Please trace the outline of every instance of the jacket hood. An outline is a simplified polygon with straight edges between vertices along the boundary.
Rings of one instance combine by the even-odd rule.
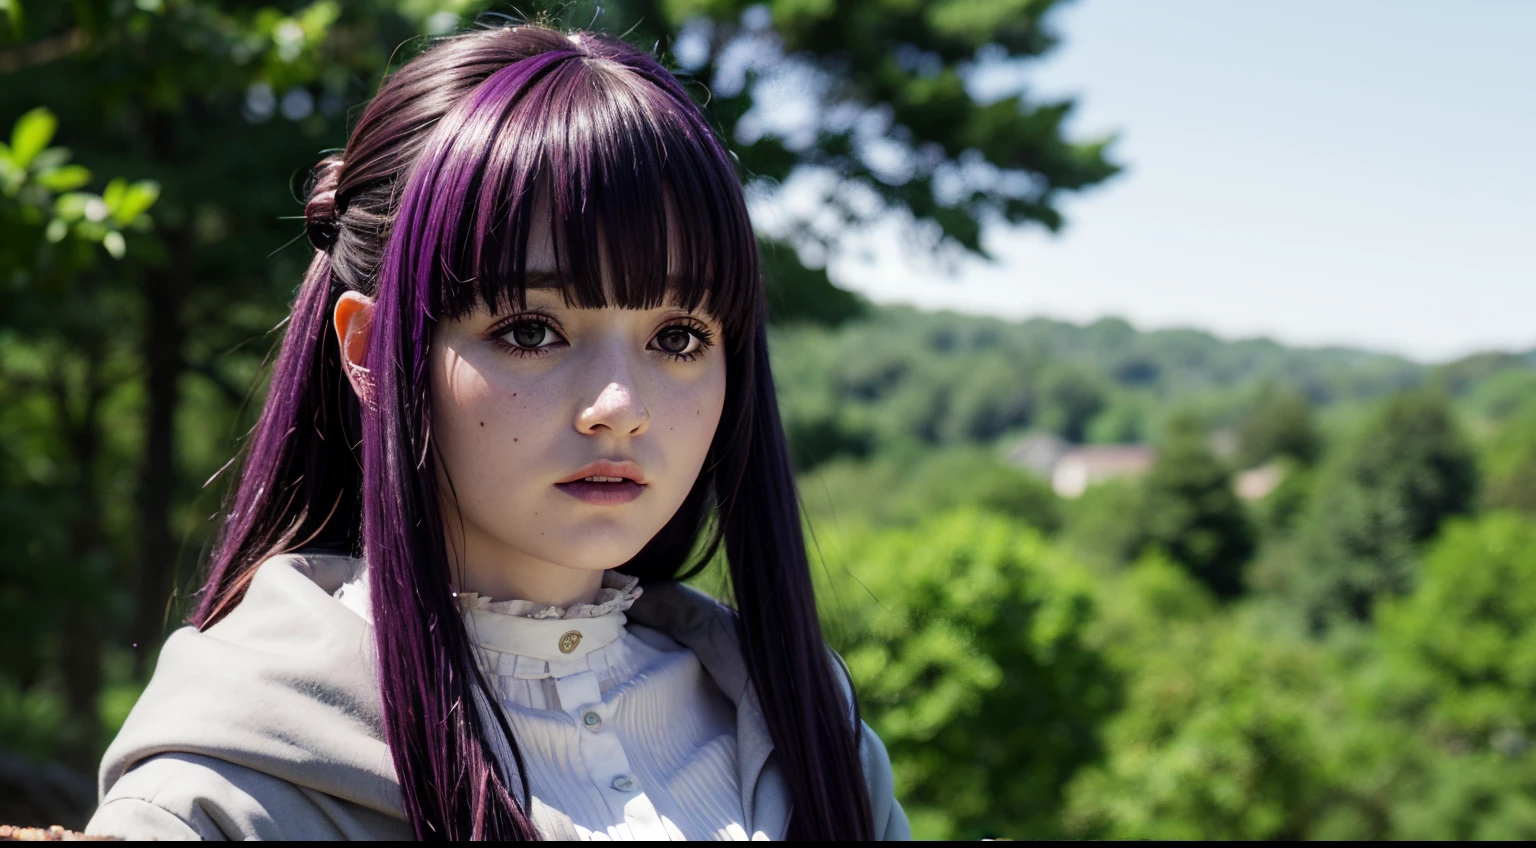
[[[400,793],[391,758],[382,736],[382,714],[375,673],[373,633],[368,624],[330,596],[362,566],[362,561],[343,556],[284,555],[260,565],[240,605],[203,633],[190,626],[176,631],[164,645],[151,680],[104,756],[99,776],[101,797],[136,763],[162,753],[193,753],[223,760],[396,817],[402,816]]]

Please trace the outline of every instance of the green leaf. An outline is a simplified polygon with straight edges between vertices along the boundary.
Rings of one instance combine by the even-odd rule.
[[[67,164],[72,155],[71,151],[62,147],[50,147],[37,154],[30,163],[30,169],[35,172],[40,173],[57,169]]]
[[[68,224],[62,219],[55,218],[51,221],[46,229],[45,234],[46,240],[52,243],[57,243],[63,240],[68,233]]]
[[[80,188],[91,181],[91,172],[82,165],[68,165],[38,175],[37,182],[45,188],[52,192],[58,193]]]
[[[50,110],[38,107],[22,115],[13,129],[11,145],[12,150],[11,155],[12,160],[18,167],[26,167],[40,153],[45,149],[52,138],[57,127],[57,119]]]
[[[102,194],[102,198],[109,211],[115,212],[123,201],[128,187],[127,182],[121,178],[115,178],[108,183]]]
[[[148,180],[135,182],[127,188],[113,209],[114,215],[119,225],[127,226],[152,206],[159,196],[160,188],[157,182]]]
[[[103,238],[102,243],[104,247],[111,256],[116,259],[120,259],[125,255],[126,249],[126,244],[122,233],[114,230],[107,233]]]
[[[71,192],[62,195],[55,200],[54,211],[56,216],[70,221],[77,220],[84,217],[86,208],[89,203],[95,196],[87,193]]]
[[[19,40],[23,37],[24,17],[21,0],[0,0],[0,11],[8,19],[12,37]]]

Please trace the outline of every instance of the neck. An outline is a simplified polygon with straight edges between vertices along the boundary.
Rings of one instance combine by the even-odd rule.
[[[461,557],[456,551],[450,551],[450,556],[455,562],[455,586],[459,592],[472,593],[497,601],[521,600],[543,605],[562,607],[595,602],[601,587],[604,571],[569,567],[545,561],[499,546],[476,545],[471,539]]]

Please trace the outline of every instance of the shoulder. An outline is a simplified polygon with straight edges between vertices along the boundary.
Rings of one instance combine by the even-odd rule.
[[[293,793],[291,784],[286,791],[266,775],[209,757],[185,753],[165,753],[141,761],[113,785],[87,827],[87,833],[134,839],[209,839],[280,838],[281,832],[261,798]]]
[[[697,589],[676,582],[659,582],[644,585],[644,593],[630,610],[631,618],[641,625],[655,629],[694,651],[719,686],[742,710],[744,702],[753,706],[755,698],[746,698],[750,686],[735,627],[735,613],[727,606]],[[870,798],[877,839],[911,839],[908,821],[894,794],[894,776],[888,755],[882,742],[872,729],[860,721],[860,758]],[[829,657],[848,706],[850,722],[854,721],[856,696],[846,666],[835,652],[828,648]]]
[[[268,774],[211,757],[187,753],[165,753],[141,761],[114,784],[87,826],[87,834],[136,839],[301,839],[412,838],[409,826],[403,821],[285,781]]]
[[[876,733],[866,724],[860,723],[860,761],[868,791],[874,826],[873,838],[877,840],[911,840],[910,829],[907,818],[894,793],[894,775],[886,749]]]

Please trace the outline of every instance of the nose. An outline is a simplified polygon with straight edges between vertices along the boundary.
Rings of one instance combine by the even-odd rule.
[[[578,413],[575,424],[578,431],[587,435],[596,435],[601,428],[632,437],[642,435],[648,428],[650,415],[631,387],[618,382],[610,382],[602,390],[592,404]]]

